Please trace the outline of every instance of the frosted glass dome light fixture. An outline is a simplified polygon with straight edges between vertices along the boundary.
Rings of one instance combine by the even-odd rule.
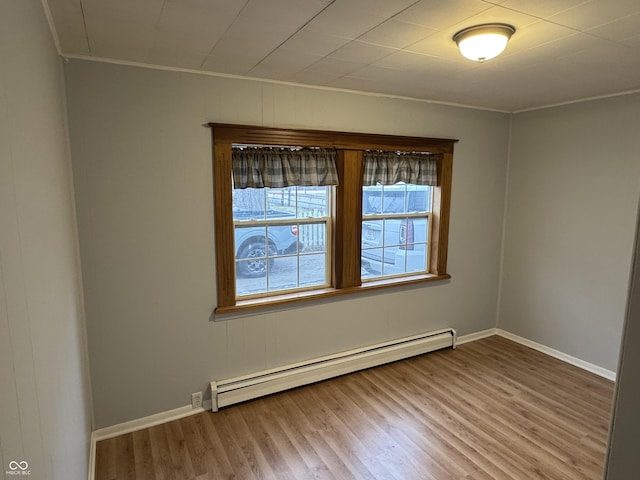
[[[514,27],[507,24],[496,23],[478,25],[466,28],[456,33],[453,38],[459,48],[462,55],[467,58],[481,63],[497,56],[506,48],[508,41],[515,31]]]

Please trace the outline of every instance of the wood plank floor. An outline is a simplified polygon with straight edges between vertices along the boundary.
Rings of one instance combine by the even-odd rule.
[[[443,480],[450,479],[514,479],[601,480],[614,383],[495,335],[485,339],[360,372],[222,409],[217,413],[206,412],[97,443],[96,480],[274,479],[281,480],[321,479]]]

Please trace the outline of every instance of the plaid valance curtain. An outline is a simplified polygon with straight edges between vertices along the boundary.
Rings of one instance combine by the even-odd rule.
[[[364,168],[363,185],[375,185],[379,183],[383,185],[391,185],[401,182],[412,184],[437,186],[437,162],[442,154],[385,152],[383,151],[366,151],[364,155]]]
[[[293,150],[288,148],[268,147],[234,147],[232,151],[232,164],[234,188],[238,189],[251,188],[279,188],[291,186],[322,186],[338,184],[338,177],[335,163],[336,151],[331,149],[305,148]]]

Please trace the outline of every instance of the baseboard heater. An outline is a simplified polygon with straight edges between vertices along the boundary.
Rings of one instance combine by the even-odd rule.
[[[216,411],[220,408],[252,399],[360,370],[449,347],[456,348],[456,330],[449,328],[368,346],[289,365],[229,379],[211,382],[212,400],[212,410]]]

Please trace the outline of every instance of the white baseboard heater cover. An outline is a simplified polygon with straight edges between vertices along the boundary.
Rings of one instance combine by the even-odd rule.
[[[449,328],[368,346],[285,366],[219,381],[211,381],[212,401],[212,411],[216,412],[219,408],[252,399],[356,371],[449,347],[456,348],[456,330]]]

